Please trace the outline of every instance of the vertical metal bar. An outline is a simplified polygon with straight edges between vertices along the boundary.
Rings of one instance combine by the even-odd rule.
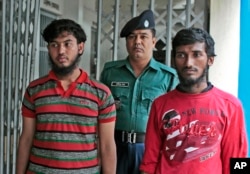
[[[150,5],[149,7],[153,12],[155,8],[155,0],[150,0]]]
[[[132,17],[135,17],[137,14],[137,0],[133,0],[132,9]]]
[[[115,3],[115,14],[114,18],[115,16],[114,20],[115,18],[114,23],[114,31],[113,46],[113,60],[117,60],[118,43],[118,39],[119,37],[118,33],[119,25],[119,12],[120,0],[116,0]]]
[[[10,4],[9,15],[10,15],[9,22],[9,33],[8,38],[9,36],[8,50],[9,48],[8,55],[8,61],[7,65],[8,69],[7,76],[7,82],[8,86],[7,95],[7,111],[5,114],[6,117],[7,115],[7,124],[6,145],[6,173],[10,173],[10,160],[11,152],[10,154],[11,144],[11,120],[12,112],[11,113],[12,98],[12,61],[13,63],[12,59],[13,41],[13,22],[14,24],[13,19],[12,17],[14,13],[14,0],[9,0]]]
[[[4,93],[5,85],[5,47],[5,35],[6,13],[6,0],[2,0],[2,10],[1,8],[2,14],[2,31],[1,50],[2,50],[1,57],[1,74],[0,85],[1,90],[0,101],[0,143],[1,141],[0,146],[0,173],[4,173],[4,142],[3,144],[4,140],[4,104],[6,100],[5,99],[5,91]]]
[[[40,28],[40,24],[39,26],[40,20],[40,0],[32,0],[35,5],[34,10],[35,14],[32,19],[34,25],[33,32],[33,39],[32,41],[33,45],[32,49],[31,60],[33,66],[31,66],[31,70],[30,73],[31,71],[30,79],[34,80],[35,68],[35,64],[37,52],[40,49],[38,48],[37,50],[38,33],[39,35]]]
[[[166,29],[167,27],[166,35],[167,33],[166,44],[166,51],[165,64],[169,66],[170,66],[171,62],[171,46],[172,32],[171,34],[172,30],[172,12],[173,0],[168,0],[167,7],[167,20],[166,25],[167,23]]]
[[[100,52],[101,36],[101,31],[102,25],[101,27],[102,23],[101,25],[102,11],[102,0],[98,0],[98,8],[97,23],[97,55],[96,70],[96,78],[98,81],[100,74],[100,59],[101,57]]]
[[[25,83],[25,88],[24,88],[25,90],[27,85],[30,81],[30,77],[31,65],[31,55],[29,53],[29,35],[30,25],[29,27],[30,23],[30,0],[26,0],[26,14],[25,25],[26,23],[25,30],[25,58],[27,58],[27,69],[26,67],[27,77]]]
[[[186,17],[185,26],[186,28],[190,27],[190,23],[191,19],[190,21],[191,13],[191,0],[186,0],[186,7],[185,11]]]
[[[15,172],[16,164],[16,160],[17,142],[17,134],[18,128],[17,130],[18,123],[17,125],[18,119],[17,119],[19,112],[19,92],[18,94],[19,83],[20,59],[20,46],[21,40],[20,42],[21,34],[21,30],[19,29],[17,30],[16,45],[17,45],[16,52],[16,58],[15,62],[17,66],[16,65],[15,74],[15,80],[14,85],[15,83],[14,96],[14,102],[13,125],[13,156],[12,160],[13,162],[12,169],[12,173],[14,174]],[[20,18],[21,14],[21,8],[18,8],[18,13],[17,18],[18,16],[17,23],[18,28],[20,28],[22,19]],[[18,2],[18,6],[21,6],[22,2],[22,0],[19,0]]]
[[[150,4],[149,7],[154,13],[155,9],[155,0],[150,0]],[[152,52],[152,58],[153,56],[153,50]],[[156,33],[157,33],[157,32],[156,31]],[[156,37],[156,36],[155,35],[155,37]]]
[[[30,56],[32,56],[28,54],[29,46],[28,48],[29,38],[29,6],[27,6],[27,4],[30,4],[30,0],[27,0],[26,3],[26,7],[25,22],[25,34],[24,39],[25,37],[24,42],[24,54],[23,65],[22,88],[22,94],[24,93],[28,83],[29,83],[30,77]]]

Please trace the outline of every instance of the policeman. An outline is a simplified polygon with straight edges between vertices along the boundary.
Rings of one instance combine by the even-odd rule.
[[[174,69],[156,61],[152,56],[156,41],[156,33],[153,12],[150,10],[144,10],[139,16],[135,17],[128,21],[121,31],[120,37],[125,37],[128,55],[126,59],[116,61],[108,62],[104,65],[100,80],[109,87],[116,101],[117,117],[115,132],[115,137],[117,148],[117,174],[139,174],[139,165],[141,161],[144,150],[144,140],[149,113],[152,101],[158,96],[171,90],[177,85],[178,79]]]

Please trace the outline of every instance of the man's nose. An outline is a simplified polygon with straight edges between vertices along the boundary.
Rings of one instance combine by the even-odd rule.
[[[138,36],[136,36],[135,39],[135,43],[140,43],[141,42],[141,38]]]
[[[63,44],[59,44],[58,47],[58,51],[60,54],[65,52],[65,48],[66,49],[64,45]]]
[[[189,66],[187,67],[192,66],[194,60],[192,56],[188,55],[187,56],[187,57],[185,62],[186,66]]]

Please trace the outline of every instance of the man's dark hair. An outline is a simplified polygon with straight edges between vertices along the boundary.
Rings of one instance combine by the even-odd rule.
[[[197,28],[186,28],[188,29],[183,29],[178,32],[174,38],[172,42],[172,53],[173,57],[175,57],[176,51],[176,47],[183,45],[194,44],[192,43],[199,42],[204,42],[206,47],[206,52],[209,58],[210,57],[216,56],[214,52],[214,45],[215,43],[212,37],[204,30]]]
[[[65,31],[70,33],[77,39],[77,43],[85,42],[87,38],[85,32],[81,26],[72,20],[68,19],[59,19],[57,20],[53,20],[44,30],[42,34],[43,37],[45,41],[49,43],[50,42],[56,38]]]
[[[151,29],[152,35],[154,38],[156,35],[156,31],[153,27],[153,29]]]

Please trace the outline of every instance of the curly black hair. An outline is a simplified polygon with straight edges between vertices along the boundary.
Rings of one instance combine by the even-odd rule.
[[[87,38],[85,32],[81,26],[72,20],[68,19],[57,19],[59,20],[54,20],[46,27],[42,33],[42,35],[44,39],[47,43],[51,42],[53,40],[65,31],[70,33],[77,39],[77,43],[85,42]]]
[[[206,46],[206,52],[209,58],[217,55],[214,52],[214,47],[215,43],[213,39],[205,30],[197,28],[186,28],[188,29],[183,29],[179,31],[173,39],[172,44],[172,56],[175,57],[176,51],[176,47],[183,45],[194,44],[192,43],[199,42],[204,42]]]

